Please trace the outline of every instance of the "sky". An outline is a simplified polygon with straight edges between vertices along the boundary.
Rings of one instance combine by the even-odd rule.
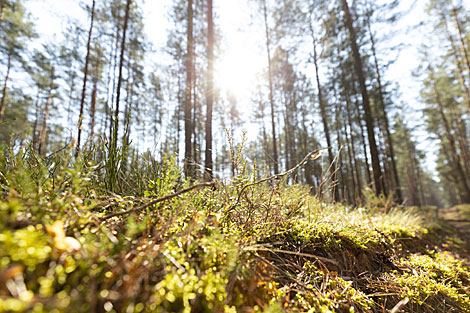
[[[215,77],[222,89],[230,89],[237,94],[240,112],[250,110],[252,92],[256,86],[256,80],[259,74],[267,65],[264,44],[264,34],[259,25],[253,24],[251,16],[253,11],[248,4],[248,0],[214,0],[215,22],[222,32],[222,40],[220,57],[216,62],[216,70]],[[423,27],[410,31],[410,27],[416,25],[424,16],[424,6],[427,1],[418,0],[414,9],[407,15],[393,28],[397,33],[392,42],[379,43],[379,46],[403,44],[401,51],[398,55],[378,55],[384,60],[391,57],[396,58],[396,62],[389,67],[385,74],[386,79],[394,82],[399,88],[401,99],[410,112],[404,112],[411,126],[416,127],[415,134],[418,138],[419,148],[427,152],[427,166],[429,170],[434,171],[434,160],[435,144],[426,138],[426,134],[420,126],[423,122],[423,117],[420,111],[423,105],[419,100],[420,82],[412,76],[412,72],[420,62],[417,48],[429,38],[426,34],[427,30]],[[57,40],[67,25],[68,18],[78,19],[86,29],[89,23],[89,18],[87,14],[79,5],[77,0],[29,0],[26,5],[36,21],[38,34]],[[171,26],[167,16],[172,0],[145,0],[144,7],[144,20],[147,36],[157,50],[163,48],[167,41],[167,31]],[[246,123],[249,137],[255,137],[256,129]],[[408,8],[412,1],[402,1],[402,9]],[[158,53],[152,56],[157,61],[159,57]]]

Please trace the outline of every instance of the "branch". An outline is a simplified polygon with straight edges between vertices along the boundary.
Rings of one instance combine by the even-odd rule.
[[[291,174],[306,163],[309,159],[314,160],[318,159],[321,155],[323,151],[328,149],[317,149],[307,154],[302,161],[292,168],[282,173],[276,174],[271,176],[246,185],[242,188],[238,196],[236,203],[232,207],[232,209],[236,207],[239,203],[242,195],[245,190],[249,187],[260,184],[267,181],[274,179],[277,179]]]
[[[99,220],[104,221],[113,217],[120,216],[137,212],[141,211],[147,208],[160,202],[162,202],[171,199],[180,195],[188,192],[194,189],[197,189],[203,187],[211,187],[216,185],[216,183],[214,182],[208,182],[204,183],[201,183],[187,188],[166,196],[152,201],[139,207],[120,212],[110,214],[105,216]]]

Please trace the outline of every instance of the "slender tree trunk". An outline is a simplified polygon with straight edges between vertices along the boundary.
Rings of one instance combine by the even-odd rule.
[[[37,132],[37,128],[38,128],[40,113],[39,115],[40,110],[39,109],[40,91],[39,87],[38,87],[35,105],[35,120],[33,126],[33,131],[32,146],[34,151],[38,151],[38,145],[39,137]]]
[[[208,34],[207,51],[207,55],[208,61],[206,94],[207,110],[205,127],[206,131],[205,164],[205,180],[208,181],[212,180],[213,171],[212,150],[212,115],[214,100],[214,81],[213,77],[214,67],[214,36],[213,13],[212,0],[208,0],[207,7],[207,27]]]
[[[0,107],[0,122],[3,121],[4,114],[5,110],[7,93],[7,87],[9,79],[11,67],[12,59],[12,53],[10,52],[8,56],[8,60],[7,69],[4,82],[4,85],[2,93],[2,97]]]
[[[379,92],[379,100],[382,111],[382,115],[384,123],[387,142],[388,144],[388,153],[390,157],[391,169],[393,174],[393,178],[395,183],[395,198],[398,203],[402,203],[403,200],[400,183],[397,169],[394,148],[392,140],[387,112],[385,107],[384,94],[382,83],[381,75],[376,52],[375,44],[375,40],[371,30],[370,19],[368,19],[368,29],[371,42],[372,46],[371,46],[375,69]]]
[[[90,117],[90,141],[93,142],[95,123],[96,108],[97,98],[97,91],[98,79],[97,74],[99,73],[96,73],[96,75],[93,80],[93,87],[91,97]]]
[[[191,132],[193,140],[192,144],[193,176],[194,179],[198,179],[199,172],[195,165],[200,165],[201,153],[200,148],[200,136],[201,132],[200,130],[201,126],[199,122],[202,118],[201,112],[202,110],[201,104],[199,103],[196,90],[197,90],[197,77],[195,69],[195,65],[193,62],[193,67],[192,71],[193,75],[192,100],[193,105],[192,116],[192,128]]]
[[[73,94],[75,90],[75,81],[76,73],[74,69],[74,67],[73,65],[71,70],[73,71],[71,78],[70,76],[71,82],[71,86],[70,86],[68,103],[67,114],[67,121],[68,125],[71,125],[72,123],[72,108],[73,98]],[[71,137],[73,136],[72,133],[74,131],[71,131]]]
[[[386,190],[384,188],[382,173],[375,136],[375,132],[373,123],[373,119],[371,111],[369,96],[367,90],[365,76],[363,70],[362,59],[357,45],[356,32],[353,26],[353,23],[347,0],[341,0],[343,5],[343,10],[345,14],[345,22],[350,34],[350,42],[353,54],[356,73],[360,86],[362,98],[369,144],[371,155],[376,195],[386,194]]]
[[[334,167],[335,169],[334,180],[333,185],[338,185],[334,187],[342,192],[338,193],[339,197],[335,200],[343,202],[345,201],[349,202],[348,195],[345,185],[345,177],[343,169],[343,158],[341,154],[342,149],[343,145],[341,140],[340,131],[340,125],[336,129],[336,136],[337,144],[339,151],[338,150],[337,161],[338,165]],[[336,116],[337,121],[339,121],[339,115],[337,109]]]
[[[439,110],[443,123],[446,132],[446,136],[449,142],[449,146],[453,159],[455,163],[457,174],[460,178],[464,193],[464,197],[463,201],[466,203],[470,203],[470,189],[461,164],[459,155],[456,150],[456,145],[455,140],[450,130],[449,123],[445,114],[443,104],[441,98],[434,75],[434,72],[432,68],[430,68],[435,98],[438,105]]]
[[[464,123],[460,114],[457,112],[455,107],[451,107],[451,114],[452,124],[455,124],[453,129],[456,129],[457,135],[457,139],[464,163],[466,171],[466,175],[470,175],[470,161],[468,148],[467,141],[467,136]]]
[[[114,64],[113,60],[115,60],[115,53],[117,48],[118,36],[117,33],[113,40],[110,44],[109,49],[110,53],[106,77],[106,97],[104,105],[105,111],[105,117],[102,121],[103,125],[102,133],[105,134],[107,130],[111,129],[112,122],[111,121],[110,106],[112,106],[112,100],[110,105],[110,99],[112,99],[110,96],[110,88],[112,84],[112,79],[111,72],[114,72]],[[111,137],[111,132],[109,132],[109,140]],[[108,121],[110,122],[108,126]]]
[[[328,119],[325,102],[323,98],[323,91],[319,76],[318,56],[317,51],[317,44],[312,24],[311,22],[312,18],[312,12],[310,12],[309,25],[312,39],[313,47],[313,59],[315,70],[315,76],[317,87],[317,91],[318,101],[320,109],[320,113],[322,121],[324,133],[328,148],[328,160],[331,165],[334,161],[333,153],[332,148],[333,150],[331,139]],[[336,188],[333,188],[333,202],[340,198]],[[334,170],[334,166],[330,168]]]
[[[467,69],[467,73],[470,80],[470,63],[468,50],[466,46],[465,39],[465,35],[463,31],[462,30],[460,22],[457,15],[457,9],[454,7],[452,10],[454,22],[458,31],[459,39],[459,43],[462,55],[463,55]]]
[[[288,139],[289,145],[288,151],[290,156],[289,165],[286,169],[287,170],[294,167],[297,161],[295,150],[298,149],[296,137],[296,130],[293,123],[297,124],[298,120],[296,116],[298,111],[297,110],[297,102],[296,93],[294,89],[291,99],[290,97],[290,106],[291,110],[288,112],[289,116],[288,125],[289,135]]]
[[[351,115],[351,108],[350,110],[351,104],[349,98],[346,103],[346,106],[348,117],[349,132],[351,133],[351,146],[354,162],[354,168],[356,172],[357,194],[359,198],[358,200],[362,200],[362,184],[361,173],[359,165],[357,160],[356,147],[356,142],[355,144]]]
[[[285,153],[285,161],[284,159],[285,165],[285,170],[288,170],[290,167],[290,157],[289,159],[290,145],[289,138],[290,134],[290,130],[288,126],[289,121],[288,120],[288,116],[287,107],[286,110],[284,118],[285,128],[284,126],[285,132],[284,130],[284,135],[285,147],[284,145]]]
[[[264,21],[266,40],[266,47],[268,62],[268,70],[269,92],[269,97],[271,112],[271,118],[273,142],[272,141],[273,151],[273,158],[274,172],[279,174],[279,165],[277,145],[276,125],[275,120],[275,113],[273,89],[272,69],[271,48],[271,40],[268,22],[267,7],[266,0],[263,0],[263,5]]]
[[[351,112],[350,108],[351,106],[350,100],[348,96],[346,96],[346,108],[347,118],[349,129],[351,141],[351,150],[353,158],[354,167],[355,173],[355,177],[357,189],[356,194],[356,204],[359,204],[362,198],[362,185],[360,169],[358,165],[357,158],[356,150],[355,149],[355,143],[352,123]]]
[[[194,174],[192,168],[193,157],[192,144],[192,127],[193,122],[191,114],[193,105],[192,104],[192,96],[193,74],[193,4],[193,0],[187,0],[187,40],[186,63],[186,89],[184,111],[185,142],[185,152],[184,169],[186,177],[192,177]]]
[[[448,26],[447,19],[443,14],[442,19],[442,21],[444,25],[448,39],[451,45],[451,50],[455,60],[461,84],[462,87],[465,95],[466,103],[467,101],[468,110],[470,110],[470,92],[465,79],[463,67],[460,57],[459,57],[457,49],[455,45],[454,39],[451,34]]]
[[[125,51],[126,47],[126,37],[130,10],[131,0],[127,0],[126,10],[125,13],[124,24],[122,34],[122,38],[120,56],[119,68],[119,72],[116,93],[116,102],[114,116],[114,120],[113,135],[111,141],[111,147],[114,154],[117,148],[118,133],[119,119],[119,109],[121,90],[123,72],[124,58]]]
[[[47,127],[47,121],[49,117],[50,111],[50,106],[52,102],[53,83],[54,77],[54,69],[52,69],[51,74],[51,80],[50,84],[48,97],[46,102],[44,111],[44,115],[40,131],[39,138],[38,150],[38,154],[43,155],[44,153],[46,135]]]
[[[125,108],[124,125],[125,129],[123,137],[122,142],[123,147],[127,147],[129,143],[131,119],[132,107],[132,100],[134,92],[134,71],[131,64],[130,59],[131,57],[129,53],[128,69],[130,70],[129,77],[127,81],[126,92]]]
[[[346,123],[343,123],[343,133],[345,138],[347,149],[348,164],[349,166],[347,170],[350,175],[348,175],[348,181],[350,181],[352,186],[351,185],[351,189],[348,182],[348,191],[350,198],[351,202],[349,203],[357,205],[358,203],[358,198],[357,187],[355,177],[353,162],[352,147],[350,137],[348,133],[348,129]]]
[[[120,34],[120,30],[119,23],[117,23],[116,28],[116,39],[114,51],[113,70],[111,97],[111,101],[109,119],[109,140],[112,141],[114,123],[113,114],[113,108],[115,104],[116,80],[116,72],[118,64],[118,59],[117,61],[118,56],[119,46]]]
[[[90,27],[88,35],[87,48],[86,61],[85,59],[84,77],[82,91],[80,105],[80,111],[78,125],[78,132],[76,150],[76,155],[77,157],[80,150],[81,137],[83,117],[85,97],[86,95],[86,88],[88,72],[88,67],[90,55],[91,45],[91,40],[93,28],[94,21],[95,7],[95,0],[92,1],[91,16],[91,20]]]
[[[411,161],[411,168],[409,171],[408,176],[413,178],[411,180],[411,184],[409,187],[410,191],[412,194],[412,201],[413,201],[412,205],[417,205],[418,207],[422,206],[424,200],[421,197],[420,188],[421,180],[420,182],[419,167],[418,162],[416,158],[416,154],[415,147],[412,145],[411,138],[407,139],[408,153],[409,160]],[[422,187],[421,190],[422,192]]]
[[[303,146],[303,155],[308,153],[311,149],[312,148],[308,146],[308,132],[306,124],[305,115],[307,114],[302,114],[302,123],[301,121],[302,129],[302,133],[301,138]],[[312,170],[312,166],[311,162],[310,162],[305,165],[305,180],[307,184],[308,185],[315,189],[317,189],[316,188],[312,175],[313,175]]]
[[[364,126],[362,122],[363,118],[358,104],[355,100],[354,106],[356,110],[357,119],[357,123],[359,126],[361,130],[360,135],[363,151],[365,163],[366,173],[366,180],[368,185],[370,185],[372,181],[372,177],[370,170],[370,165],[368,157],[367,145],[366,143],[364,131]]]

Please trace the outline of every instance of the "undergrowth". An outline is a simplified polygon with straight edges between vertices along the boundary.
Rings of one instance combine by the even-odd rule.
[[[236,165],[235,175],[231,180],[173,195],[173,194],[196,183],[185,179],[174,158],[166,157],[161,163],[144,156],[139,163],[129,165],[129,172],[120,174],[121,181],[112,184],[120,193],[109,192],[106,162],[99,162],[98,151],[83,154],[75,161],[69,149],[42,159],[25,146],[15,152],[3,146],[0,153],[0,181],[2,192],[0,207],[0,312],[333,312],[385,312],[394,308],[409,312],[470,312],[469,288],[470,273],[459,256],[450,252],[458,248],[446,239],[455,235],[445,232],[427,215],[417,209],[378,207],[375,198],[361,209],[322,202],[310,193],[309,188],[275,180],[257,181],[257,172],[249,172],[240,151],[232,152]],[[167,200],[143,207],[147,202],[167,196]]]

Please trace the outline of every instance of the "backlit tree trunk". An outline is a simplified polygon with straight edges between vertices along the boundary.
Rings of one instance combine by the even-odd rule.
[[[191,143],[192,135],[192,118],[191,114],[192,110],[192,96],[193,74],[193,0],[188,0],[187,5],[187,40],[186,63],[186,89],[184,111],[185,142],[185,151],[184,170],[187,177],[193,176],[192,165],[193,160],[192,141]]]
[[[7,93],[7,87],[9,79],[10,71],[11,67],[12,57],[11,53],[9,53],[8,58],[8,62],[7,69],[5,77],[3,89],[2,93],[2,97],[0,105],[0,122],[3,121],[4,114],[5,110]]]
[[[86,89],[88,72],[88,68],[91,46],[91,40],[93,28],[94,21],[95,7],[95,0],[93,0],[92,4],[91,13],[91,20],[90,27],[88,35],[87,48],[86,61],[85,59],[84,77],[82,91],[80,105],[80,111],[78,125],[78,132],[76,150],[76,157],[80,149],[81,137],[82,129],[83,115],[85,98],[86,94]]]
[[[208,38],[207,47],[207,54],[208,62],[207,77],[206,94],[207,110],[205,127],[206,131],[205,164],[205,180],[209,182],[212,178],[213,172],[212,149],[212,115],[214,100],[214,83],[213,79],[214,67],[214,33],[212,0],[208,0],[207,15]]]
[[[369,96],[367,90],[365,76],[364,74],[361,56],[357,45],[356,32],[353,26],[353,23],[347,0],[342,0],[343,8],[345,15],[345,22],[350,34],[350,42],[354,60],[355,69],[360,87],[366,124],[369,144],[371,154],[375,191],[376,195],[385,194],[382,173],[375,136],[375,133],[372,116]]]
[[[268,62],[268,70],[269,92],[269,97],[271,112],[271,116],[272,136],[273,140],[272,144],[273,150],[273,164],[275,173],[279,173],[279,169],[277,143],[276,127],[275,118],[274,98],[273,91],[272,65],[271,52],[271,40],[269,28],[268,23],[267,11],[267,7],[266,0],[263,0],[263,5],[264,21],[266,40],[266,46]]]

